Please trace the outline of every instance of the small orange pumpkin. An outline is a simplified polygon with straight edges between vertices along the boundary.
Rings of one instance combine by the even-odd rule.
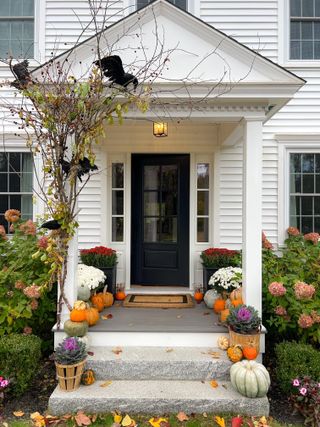
[[[81,383],[84,385],[92,385],[95,381],[95,375],[93,370],[92,369],[88,369],[84,371],[81,377]]]
[[[229,309],[225,309],[221,311],[220,314],[220,321],[222,322],[226,322],[226,320],[230,313],[230,310]]]
[[[104,302],[103,298],[101,294],[94,294],[96,295],[92,295],[91,299],[90,299],[92,303],[98,310],[100,313],[104,308]]]
[[[86,311],[85,309],[86,317],[86,319],[89,325],[90,326],[91,326],[95,325],[98,321],[100,316],[99,315],[98,309],[94,307],[88,307]]]
[[[256,348],[251,346],[247,346],[242,348],[243,354],[244,357],[249,360],[255,360],[257,358],[258,354],[258,352]]]
[[[213,306],[214,312],[218,314],[223,310],[225,309],[225,300],[221,299],[216,299]]]
[[[231,300],[231,301],[235,300],[242,299],[242,287],[241,287],[237,289],[235,289],[231,292],[229,297]]]
[[[229,347],[227,350],[227,354],[230,360],[234,363],[241,361],[241,360],[243,357],[243,353],[240,346],[236,345],[236,346]]]
[[[126,295],[124,291],[118,291],[117,293],[116,291],[115,298],[116,300],[120,300],[120,301],[125,299],[126,297]]]
[[[108,292],[107,291],[107,285],[106,285],[103,290],[104,291],[98,294],[102,299],[104,304],[104,307],[109,307],[113,305],[114,299],[113,294]]]
[[[236,307],[243,304],[243,302],[242,298],[238,298],[240,299],[235,299],[231,301],[231,302],[234,308],[235,307]]]
[[[73,308],[70,313],[70,320],[76,322],[82,322],[86,320],[86,303],[83,301],[77,300],[79,301],[75,301]]]
[[[194,294],[194,298],[198,304],[202,301],[204,296],[202,292],[195,292]]]

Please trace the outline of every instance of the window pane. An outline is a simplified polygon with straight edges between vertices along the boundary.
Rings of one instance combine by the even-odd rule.
[[[298,41],[291,41],[290,46],[290,58],[293,59],[300,59],[301,55],[301,43]]]
[[[300,230],[301,226],[300,228],[300,217],[295,216],[291,216],[290,219],[290,226],[292,226],[298,228]]]
[[[312,215],[313,211],[312,206],[313,205],[312,201],[312,197],[308,196],[309,197],[301,197],[301,211],[302,215]]]
[[[320,17],[320,2],[319,0],[315,0],[315,16]]]
[[[291,40],[300,40],[301,38],[301,23],[299,22],[292,21],[290,25],[290,36]]]
[[[30,153],[23,153],[21,154],[22,158],[22,171],[25,172],[32,172],[33,170],[33,164],[32,157]]]
[[[316,41],[315,43],[314,41],[314,59],[320,59],[320,41]]]
[[[9,199],[7,195],[0,195],[0,213],[2,214],[6,213],[4,212],[9,209]]]
[[[8,40],[10,33],[10,25],[8,21],[0,21],[0,40]]]
[[[301,172],[301,154],[290,154],[290,172],[294,173]]]
[[[200,188],[207,189],[209,188],[209,164],[207,163],[201,163],[197,164],[197,188],[202,189]]]
[[[169,218],[164,218],[161,223],[161,241],[164,242],[177,242],[177,218],[175,217],[167,217]]]
[[[117,242],[121,242],[123,241],[124,233],[123,218],[119,217],[115,217],[117,218],[112,218],[112,241]]]
[[[0,16],[10,16],[10,0],[1,0],[0,3]]]
[[[160,206],[159,193],[157,192],[145,192],[144,195],[144,215],[147,216],[156,216],[160,215]]]
[[[290,0],[290,15],[293,16],[301,16],[301,0]]]
[[[0,172],[7,172],[8,170],[8,166],[7,162],[8,160],[8,155],[5,153],[0,153]]]
[[[158,190],[160,186],[160,167],[158,166],[145,166],[144,169],[144,188],[150,190]]]
[[[20,172],[21,168],[20,167],[20,153],[10,153],[9,156],[9,171],[12,172]]]
[[[9,198],[9,209],[16,209],[21,211],[21,196],[19,195],[10,195]]]
[[[23,0],[11,0],[10,15],[13,16],[23,16],[23,10],[22,6]]]
[[[170,216],[175,215],[177,215],[178,195],[178,192],[162,192],[162,215]]]
[[[32,188],[33,182],[32,184],[33,178],[32,180],[33,176],[32,173],[21,173],[21,192],[32,192]]]
[[[197,214],[200,215],[209,215],[209,192],[207,191],[198,191],[197,196]]]
[[[0,43],[0,58],[7,58],[9,55],[9,40],[1,40]]]
[[[23,0],[23,15],[26,16],[34,16],[34,0]]]
[[[319,233],[320,229],[320,217],[315,217],[314,220],[314,230],[312,231],[317,232]]]
[[[305,193],[314,193],[314,174],[304,174],[303,177],[303,187],[302,192]]]
[[[301,38],[304,40],[312,40],[313,38],[313,23],[311,22],[302,22],[301,25]]]
[[[314,16],[314,0],[303,0],[302,3],[302,16],[309,17]]]
[[[18,174],[14,173],[10,173],[9,176],[9,192],[20,192],[20,177]]]
[[[300,215],[300,196],[291,196],[290,199],[290,214],[293,215]]]
[[[314,214],[316,215],[320,215],[320,198],[319,196],[315,196],[317,197],[314,197]]]
[[[314,39],[316,40],[320,40],[320,22],[314,22]]]
[[[313,59],[313,42],[311,41],[302,41],[301,44],[301,59]]]
[[[162,167],[162,190],[164,191],[168,191],[177,192],[178,180],[178,169],[177,165],[165,165],[163,166]]]
[[[145,218],[144,221],[144,241],[147,242],[159,242],[160,219],[156,218]]]
[[[32,195],[22,195],[21,198],[21,208],[22,216],[23,214],[26,218],[27,219],[32,219],[33,206],[32,201]]]
[[[301,230],[303,234],[305,234],[309,233],[313,231],[313,221],[312,217],[302,217],[301,220]]]
[[[315,191],[316,193],[320,193],[320,175],[316,175],[316,187]]]
[[[124,186],[124,164],[122,163],[115,163],[113,164],[112,165],[112,188],[123,188]]]
[[[115,191],[114,189],[112,192],[112,214],[115,215],[123,215],[124,211],[124,205],[123,194],[123,190]]]
[[[186,0],[176,0],[173,2],[174,1],[170,1],[175,4],[177,6],[184,10],[186,10],[187,9],[186,4]]]
[[[0,192],[7,192],[8,190],[8,177],[6,173],[0,173]]]
[[[302,157],[302,172],[308,173],[313,173],[314,171],[314,154],[303,154]]]
[[[24,21],[23,24],[23,40],[31,41],[32,43],[34,36],[34,22],[32,21]]]
[[[300,174],[291,174],[290,177],[290,193],[301,193],[301,187],[302,189],[301,183],[301,179],[302,175]]]
[[[34,55],[34,41],[32,40],[23,40],[21,49],[22,53],[21,55],[25,58],[32,58]]]
[[[207,218],[198,218],[197,221],[197,241],[200,242],[208,242],[209,240],[209,219]]]

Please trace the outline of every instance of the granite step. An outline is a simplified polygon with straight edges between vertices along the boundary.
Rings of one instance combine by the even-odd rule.
[[[94,370],[96,375],[96,380],[196,380],[203,381],[213,379],[221,379],[225,380],[229,379],[229,371],[232,364],[228,359],[225,352],[216,348],[200,347],[177,347],[173,348],[163,347],[91,347],[92,356],[88,356],[86,367]]]
[[[208,381],[158,381],[150,380],[148,381],[113,381],[104,388],[103,381],[98,381],[90,386],[82,386],[74,392],[66,392],[57,387],[49,399],[49,413],[55,415],[70,413],[82,410],[88,413],[104,413],[116,410],[129,414],[140,413],[146,413],[154,416],[172,412],[201,413],[205,412],[219,414],[224,413],[245,414],[255,416],[269,415],[269,403],[267,398],[250,399],[242,396],[233,389],[229,381],[218,381],[218,387],[213,388]]]

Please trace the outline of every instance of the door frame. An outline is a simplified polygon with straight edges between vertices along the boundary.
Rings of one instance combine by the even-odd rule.
[[[150,283],[143,286],[163,286],[165,287],[176,286],[182,289],[189,288],[190,282],[190,243],[191,239],[190,232],[190,188],[191,158],[190,153],[131,153],[131,167],[133,162],[133,158],[135,157],[137,163],[142,167],[144,157],[145,159],[151,159],[151,163],[159,158],[165,158],[168,160],[173,159],[174,162],[179,162],[183,168],[186,174],[187,182],[184,190],[188,198],[187,202],[189,207],[187,216],[185,216],[186,225],[186,229],[188,233],[188,236],[185,242],[187,246],[184,257],[188,256],[188,261],[185,262],[185,267],[187,270],[187,280],[185,284],[169,285],[158,285]],[[137,250],[134,242],[133,217],[132,212],[134,199],[132,195],[134,188],[135,181],[133,175],[132,166],[131,169],[131,199],[130,203],[131,213],[130,223],[131,221],[130,244],[130,286],[136,283],[132,283],[135,267],[133,263],[133,251]],[[134,256],[136,256],[135,262],[142,262],[141,258],[142,252]],[[178,210],[182,212],[182,199],[180,199]],[[136,209],[142,214],[141,207]],[[140,187],[139,192],[144,191]],[[139,239],[143,239],[141,235]],[[179,268],[183,268],[181,264]],[[137,275],[138,270],[136,272]]]

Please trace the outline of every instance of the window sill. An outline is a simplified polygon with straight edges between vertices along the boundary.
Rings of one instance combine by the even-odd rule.
[[[302,60],[300,61],[285,61],[282,65],[287,68],[300,68],[298,69],[305,68],[320,68],[320,60],[316,60],[312,61],[308,60],[304,61]]]

